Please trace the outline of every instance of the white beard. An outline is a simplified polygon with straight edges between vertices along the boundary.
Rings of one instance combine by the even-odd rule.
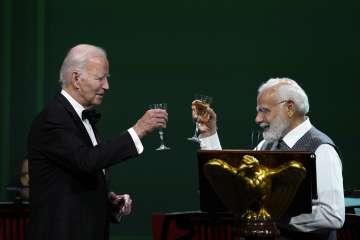
[[[281,113],[277,115],[277,117],[269,124],[263,124],[259,125],[263,128],[266,126],[270,126],[264,130],[263,133],[263,137],[265,141],[272,142],[277,141],[283,137],[287,132],[289,128],[290,124],[290,122],[284,117],[283,113]]]

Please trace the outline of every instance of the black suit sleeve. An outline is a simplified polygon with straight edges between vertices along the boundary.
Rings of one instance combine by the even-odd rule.
[[[93,147],[85,131],[80,120],[75,119],[63,109],[52,108],[50,111],[42,113],[34,122],[29,137],[29,149],[31,157],[35,159],[39,159],[44,158],[64,167],[91,174],[127,159],[138,155],[135,145],[130,135],[127,131],[113,140],[106,143],[102,143],[95,147]]]

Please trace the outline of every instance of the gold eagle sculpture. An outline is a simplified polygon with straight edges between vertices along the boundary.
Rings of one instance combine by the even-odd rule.
[[[217,194],[226,206],[236,215],[245,220],[251,221],[274,220],[279,219],[285,212],[291,203],[295,195],[300,184],[305,177],[306,173],[305,167],[299,161],[288,161],[276,167],[270,167],[262,165],[255,157],[245,154],[236,166],[230,164],[220,159],[211,159],[203,167],[204,173]]]

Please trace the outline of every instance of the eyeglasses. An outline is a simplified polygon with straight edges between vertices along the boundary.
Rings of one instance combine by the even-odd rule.
[[[257,113],[266,114],[270,112],[271,110],[269,108],[265,107],[256,107],[256,109]],[[283,100],[277,103],[272,107],[274,107],[280,104],[288,102],[290,100]]]

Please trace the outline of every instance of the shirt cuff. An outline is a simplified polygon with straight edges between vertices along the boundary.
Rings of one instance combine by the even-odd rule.
[[[142,144],[140,139],[133,128],[129,128],[128,131],[131,136],[134,143],[136,147],[138,154],[141,154],[143,152],[144,148]]]
[[[201,138],[201,134],[199,137],[200,141],[200,145],[201,149],[206,150],[222,150],[222,149],[219,138],[217,133],[214,134],[208,137]]]

